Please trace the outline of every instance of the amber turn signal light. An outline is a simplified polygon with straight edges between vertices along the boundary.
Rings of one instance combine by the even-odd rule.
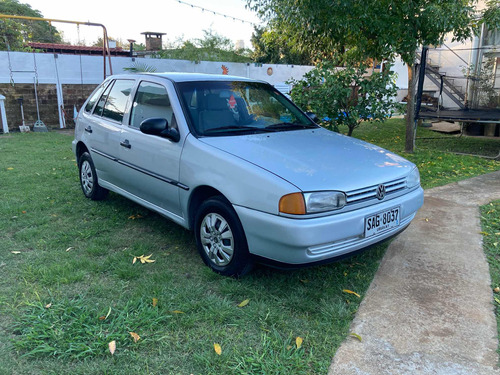
[[[293,194],[288,194],[282,197],[279,202],[279,211],[282,213],[300,215],[306,214],[305,202],[302,193],[291,193]]]

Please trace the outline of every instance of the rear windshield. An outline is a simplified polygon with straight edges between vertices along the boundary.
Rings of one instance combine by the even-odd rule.
[[[184,104],[197,135],[206,136],[232,135],[258,132],[291,130],[302,129],[316,126],[310,119],[272,86],[264,83],[236,81],[206,81],[204,82],[182,82],[177,84]]]

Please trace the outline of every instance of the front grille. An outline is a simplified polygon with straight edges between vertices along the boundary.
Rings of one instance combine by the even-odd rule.
[[[348,205],[350,204],[359,203],[373,199],[376,199],[376,192],[378,185],[368,187],[354,190],[346,192],[346,201]],[[386,196],[389,196],[393,194],[406,188],[406,178],[401,178],[393,181],[383,183],[385,186],[386,192]]]

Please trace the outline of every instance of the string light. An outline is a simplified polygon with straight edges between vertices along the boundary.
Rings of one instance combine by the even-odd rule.
[[[239,18],[208,9],[197,5],[185,2],[181,0],[177,0],[177,2],[181,4],[190,6],[192,8],[197,8],[201,10],[202,12],[206,11],[213,14],[218,16],[222,16],[225,18],[229,18],[233,20],[234,21],[240,21],[247,24],[254,26],[259,26],[256,23]]]

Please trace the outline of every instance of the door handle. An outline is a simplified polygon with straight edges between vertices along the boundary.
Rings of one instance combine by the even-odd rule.
[[[130,149],[131,147],[131,145],[127,139],[125,140],[121,142],[120,141],[120,145],[126,148]]]
[[[88,126],[84,128],[85,131],[89,133],[92,133],[93,132],[91,128],[91,126]]]

